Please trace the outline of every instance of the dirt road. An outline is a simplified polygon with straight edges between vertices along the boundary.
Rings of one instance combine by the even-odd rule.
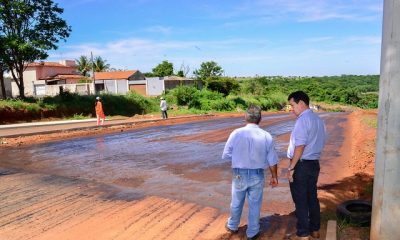
[[[0,239],[240,239],[244,237],[245,218],[241,226],[239,234],[231,235],[224,230],[229,202],[229,163],[223,162],[210,163],[209,159],[183,155],[186,150],[205,145],[200,152],[192,153],[210,158],[220,154],[219,150],[232,130],[242,123],[231,116],[227,119],[222,116],[207,118],[172,120],[97,130],[95,138],[76,138],[88,135],[89,131],[64,132],[58,135],[63,141],[30,146],[27,142],[35,141],[44,143],[55,139],[55,135],[40,135],[6,140],[9,145],[1,149],[0,172]],[[332,211],[336,203],[348,198],[357,198],[365,185],[371,182],[371,156],[367,159],[358,157],[364,152],[373,149],[373,145],[366,146],[366,137],[373,141],[373,131],[361,122],[362,117],[372,113],[360,113],[327,115],[326,121],[330,139],[323,156],[319,193],[323,211]],[[289,196],[287,182],[284,178],[285,172],[280,170],[280,187],[274,189],[266,188],[261,223],[262,239],[280,239],[294,230],[293,205]],[[288,138],[288,131],[278,132],[293,120],[289,116],[273,115],[260,124],[274,133],[280,148],[284,149]],[[138,164],[135,157],[129,158],[144,144],[137,139],[146,139],[147,147],[163,148],[174,144],[175,148],[185,148],[183,152],[175,151],[175,155],[148,152],[141,155],[146,157]],[[101,153],[102,162],[93,160],[101,155],[92,155],[90,146],[79,152],[80,146],[92,145],[104,149]],[[287,166],[286,160],[282,158],[281,167]],[[190,158],[198,161],[188,162],[180,160]],[[367,133],[371,134],[355,137],[360,132]],[[121,138],[121,131],[128,134]],[[172,134],[171,128],[176,132],[180,134]],[[212,127],[208,122],[213,118]]]

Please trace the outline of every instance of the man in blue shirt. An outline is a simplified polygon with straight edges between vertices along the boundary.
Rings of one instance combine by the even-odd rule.
[[[222,156],[223,159],[232,160],[232,171],[233,175],[232,186],[232,195],[230,216],[226,225],[226,229],[232,233],[236,233],[239,227],[242,211],[246,196],[248,201],[249,208],[248,219],[248,226],[246,231],[247,239],[257,239],[260,234],[260,227],[259,222],[264,186],[264,169],[269,168],[272,175],[270,183],[273,187],[278,186],[277,171],[277,167],[278,159],[277,154],[274,148],[274,142],[272,136],[258,126],[261,120],[261,109],[257,106],[251,105],[247,110],[245,116],[246,126],[235,130],[231,133],[226,143]]]
[[[320,226],[320,207],[317,195],[317,183],[320,170],[319,158],[326,142],[326,134],[325,125],[322,119],[309,108],[309,98],[307,94],[301,91],[297,91],[292,93],[288,96],[288,100],[293,112],[297,117],[290,139],[287,156],[290,160],[290,164],[288,168],[287,176],[289,180],[291,193],[296,208],[295,212],[297,220],[297,229],[296,234],[291,235],[289,239],[310,239],[310,236],[317,239],[321,236],[319,232]]]

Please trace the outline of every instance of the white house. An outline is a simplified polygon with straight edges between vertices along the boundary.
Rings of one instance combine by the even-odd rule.
[[[59,62],[37,62],[29,63],[23,74],[25,96],[32,96],[36,97],[45,96],[53,96],[59,94],[60,91],[67,90],[71,92],[77,92],[83,94],[88,94],[94,91],[91,87],[92,84],[84,83],[79,83],[79,80],[86,78],[79,74],[76,69],[76,65],[74,60],[63,60]],[[13,80],[11,87],[12,97],[19,97],[19,90],[17,85]]]
[[[146,95],[146,82],[145,77],[140,71],[136,70],[131,70],[127,71],[103,72],[95,72],[94,76],[95,80],[95,88],[96,92],[103,92],[117,94],[126,94],[129,90],[133,90],[139,93],[139,94]]]
[[[202,84],[201,80],[196,80],[188,78],[176,76],[168,76],[164,77],[156,77],[146,78],[146,95],[151,96],[157,96],[162,95],[164,91],[172,89],[177,87],[178,86],[186,85],[189,86],[195,86],[201,88]]]

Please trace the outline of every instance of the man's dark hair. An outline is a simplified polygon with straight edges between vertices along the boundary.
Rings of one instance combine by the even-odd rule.
[[[289,100],[293,98],[293,101],[298,104],[301,99],[308,107],[309,103],[309,99],[310,100],[308,95],[305,92],[301,91],[295,91],[297,92],[293,92],[289,95],[287,100]]]
[[[252,123],[259,124],[261,120],[261,108],[255,105],[251,104],[246,111],[246,121],[250,123]]]

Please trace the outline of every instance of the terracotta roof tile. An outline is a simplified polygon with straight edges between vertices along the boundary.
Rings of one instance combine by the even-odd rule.
[[[95,72],[95,79],[98,80],[112,80],[123,79],[127,79],[137,72],[137,70],[131,70],[129,71],[124,71],[106,72]]]
[[[48,77],[40,79],[38,80],[56,80],[73,79],[81,79],[85,78],[84,76],[76,74],[57,74],[57,75],[50,77]],[[87,77],[86,77],[86,78],[90,79]]]
[[[177,76],[169,76],[164,78],[165,81],[169,81],[170,79],[170,81],[175,80],[175,81],[177,80],[181,80],[179,81],[184,80],[194,80],[189,78]]]
[[[30,63],[26,66],[29,67],[38,67],[42,66],[51,67],[64,67],[71,68],[71,66],[66,66],[62,64],[55,62],[32,62],[34,63]],[[74,68],[73,66],[72,68]]]

